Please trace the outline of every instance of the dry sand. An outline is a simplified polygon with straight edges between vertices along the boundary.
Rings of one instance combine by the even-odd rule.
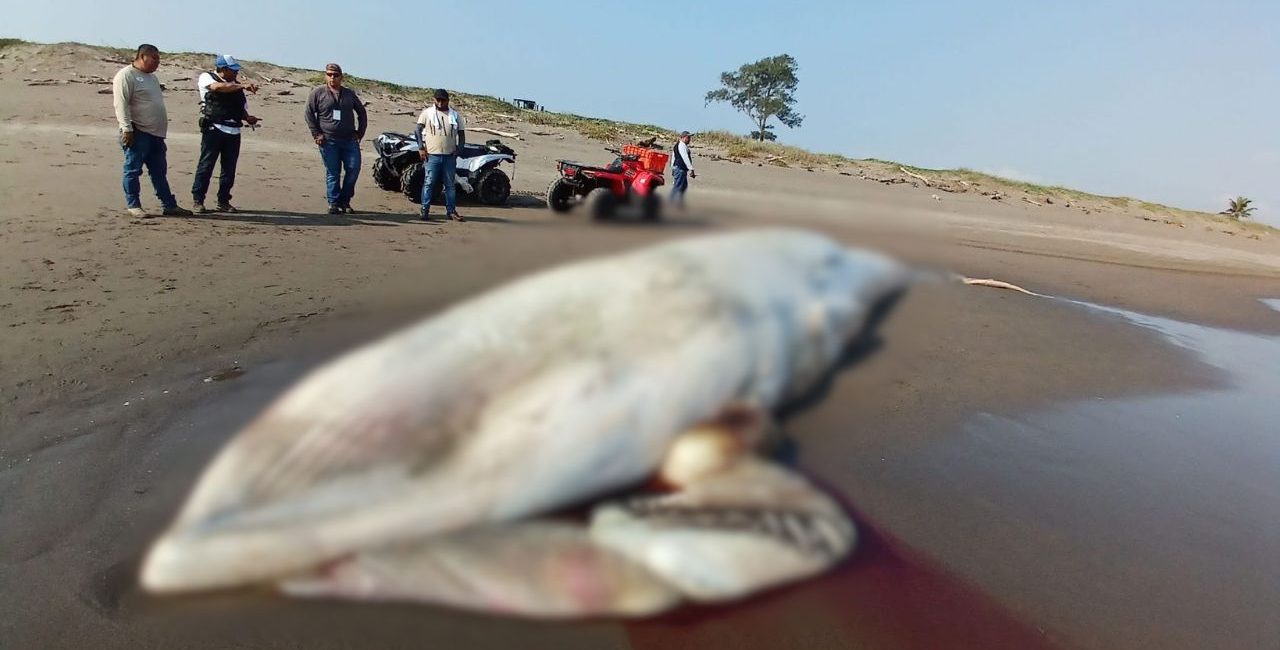
[[[920,264],[1014,282],[1039,292],[1266,335],[1280,334],[1280,318],[1256,299],[1280,296],[1280,237],[1216,222],[1167,224],[1142,213],[1009,205],[974,195],[947,195],[937,202],[928,188],[890,187],[833,173],[702,161],[689,198],[696,208],[657,227],[594,224],[550,214],[540,202],[557,158],[606,161],[603,145],[556,129],[521,140],[511,207],[462,206],[468,223],[418,223],[411,203],[372,185],[368,144],[353,215],[323,216],[323,169],[301,121],[305,89],[277,82],[250,99],[264,128],[245,133],[235,200],[242,214],[134,220],[124,216],[110,97],[88,83],[29,86],[23,80],[110,76],[118,67],[79,47],[22,45],[0,59],[0,557],[0,647],[253,647],[779,647],[1276,647],[1280,636],[1273,614],[1280,600],[1274,568],[1253,565],[1279,543],[1280,486],[1265,471],[1244,476],[1266,499],[1255,509],[1220,508],[1230,541],[1168,542],[1183,522],[1174,514],[1138,532],[1132,557],[1062,531],[1023,501],[984,500],[921,461],[966,440],[960,431],[976,414],[1022,414],[1083,398],[1116,400],[1217,388],[1227,381],[1193,355],[1137,327],[1060,302],[989,289],[926,285],[911,293],[881,330],[882,346],[841,374],[824,399],[786,420],[801,467],[839,492],[864,521],[867,540],[854,560],[830,576],[731,607],[687,610],[652,622],[537,624],[422,607],[290,602],[259,593],[160,601],[139,594],[131,579],[143,546],[170,518],[199,470],[234,428],[306,368],[361,341],[534,268],[668,238],[766,224],[800,225],[890,250]],[[194,68],[167,62],[157,73],[168,86],[170,183],[185,206],[196,154]],[[401,104],[369,95],[372,134],[407,127]],[[1085,504],[1118,502],[1129,487],[1086,482],[1082,475],[1065,493]],[[1012,459],[1047,479],[1074,468],[1047,442],[1041,456]],[[1144,565],[1146,543],[1177,547]],[[157,207],[144,177],[143,205]],[[1131,533],[1120,520],[1103,533]]]

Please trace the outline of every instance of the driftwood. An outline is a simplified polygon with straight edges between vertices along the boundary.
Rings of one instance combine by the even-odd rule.
[[[113,93],[113,89],[109,88],[98,89],[97,94],[111,94]]]
[[[395,116],[410,116],[414,115],[414,111],[410,110],[401,110],[397,111],[393,111],[389,114]]]
[[[126,65],[132,62],[124,59],[114,58],[100,58],[97,60],[104,62],[122,65]]]
[[[931,186],[930,181],[923,176],[912,172],[903,167],[899,166],[899,170],[905,174],[914,178],[922,182],[927,186]]]
[[[765,158],[764,162],[771,163],[777,161],[785,161],[785,156],[779,155],[770,155]]]
[[[1022,197],[1022,201],[1039,207],[1043,207],[1043,204],[1025,197]]]
[[[499,136],[517,139],[521,139],[520,134],[515,132],[503,131],[481,127],[469,126],[466,130],[493,134]]]
[[[961,280],[965,285],[990,287],[1017,291],[1028,295],[1044,297],[1041,294],[1032,292],[1013,284],[998,280],[990,279],[976,279],[962,276]]]

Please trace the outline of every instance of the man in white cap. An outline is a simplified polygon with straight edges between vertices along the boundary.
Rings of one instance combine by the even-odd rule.
[[[240,134],[243,123],[254,125],[260,120],[248,113],[246,92],[257,93],[258,85],[239,83],[237,79],[241,66],[232,55],[218,55],[214,61],[215,72],[204,72],[198,78],[197,89],[201,107],[200,127],[201,131],[201,147],[192,187],[194,213],[209,212],[204,203],[215,164],[221,158],[221,170],[215,210],[230,213],[238,211],[230,203],[240,148]]]
[[[687,190],[689,178],[697,178],[692,161],[689,146],[691,135],[688,131],[682,131],[674,148],[672,158],[673,184],[670,196],[670,201],[679,208],[684,208],[684,195]]]

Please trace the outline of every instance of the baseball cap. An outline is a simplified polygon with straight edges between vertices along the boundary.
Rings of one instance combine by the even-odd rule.
[[[434,99],[449,99],[449,95],[448,91],[442,88],[434,90]]]
[[[689,131],[685,130],[680,133],[680,137],[690,136],[691,134]]]
[[[215,69],[226,68],[239,72],[241,68],[241,66],[236,58],[230,55],[217,55],[215,62]]]

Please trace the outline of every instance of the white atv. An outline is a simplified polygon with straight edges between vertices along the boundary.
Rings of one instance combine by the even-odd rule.
[[[514,171],[516,152],[498,140],[489,140],[483,145],[466,143],[458,153],[456,183],[460,198],[470,198],[489,205],[505,205],[511,193],[511,178],[498,167],[504,162],[511,162]],[[384,131],[372,141],[378,157],[371,168],[375,182],[382,190],[402,192],[411,202],[419,203],[425,178],[423,164],[419,157],[419,146],[412,135]],[[437,198],[442,198],[442,186]]]

